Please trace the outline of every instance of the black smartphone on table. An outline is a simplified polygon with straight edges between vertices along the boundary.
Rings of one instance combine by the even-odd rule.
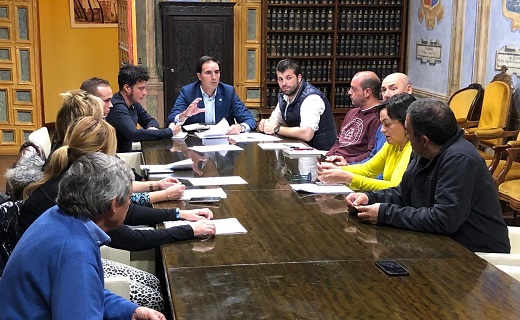
[[[212,203],[219,202],[221,198],[219,197],[194,197],[189,200],[189,203]]]
[[[383,272],[389,276],[408,276],[409,272],[395,260],[381,260],[375,262],[376,266],[380,268]]]

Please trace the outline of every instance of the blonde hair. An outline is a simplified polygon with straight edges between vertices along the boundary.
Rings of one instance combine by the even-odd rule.
[[[56,122],[54,138],[54,143],[59,143],[63,142],[67,128],[72,122],[79,118],[87,116],[91,116],[102,119],[103,115],[103,101],[99,98],[82,90],[74,90],[62,93],[63,101],[62,106],[58,112]]]
[[[25,200],[30,193],[44,184],[48,181],[64,173],[75,160],[84,155],[96,152],[101,152],[113,156],[116,154],[117,144],[115,129],[103,119],[92,116],[80,118],[71,123],[65,135],[63,146],[53,152],[47,163],[44,167],[43,178],[40,180],[32,183],[25,188],[23,196]]]

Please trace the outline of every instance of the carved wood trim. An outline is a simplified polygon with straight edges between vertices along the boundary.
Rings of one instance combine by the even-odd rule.
[[[450,54],[448,81],[449,84],[448,93],[449,97],[455,92],[460,89],[460,84],[461,66],[464,37],[464,26],[465,16],[466,0],[459,1],[454,1],[452,7],[454,20],[452,24]]]
[[[479,23],[477,23],[477,27],[475,39],[479,39],[475,46],[475,63],[473,77],[473,82],[484,84],[486,80],[487,58],[489,32],[490,12],[490,8],[491,0],[478,0],[477,10],[477,14],[476,18]]]

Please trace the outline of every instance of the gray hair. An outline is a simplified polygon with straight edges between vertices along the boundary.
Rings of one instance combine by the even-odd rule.
[[[5,175],[6,181],[12,191],[8,193],[12,201],[21,200],[23,191],[30,183],[42,179],[43,175],[42,168],[44,164],[44,160],[37,154],[33,154],[27,157],[21,157],[18,161],[15,167],[6,170]]]
[[[75,217],[84,216],[90,219],[104,215],[110,210],[112,202],[114,198],[119,205],[123,204],[130,195],[132,182],[134,176],[132,171],[128,165],[123,161],[113,156],[109,156],[99,152],[95,152],[81,157],[73,163],[64,175],[60,182],[58,194],[56,201],[59,207],[65,211],[70,215]]]

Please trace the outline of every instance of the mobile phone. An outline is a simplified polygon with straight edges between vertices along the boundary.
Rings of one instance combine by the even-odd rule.
[[[194,197],[189,200],[189,203],[212,203],[219,202],[221,198],[219,197]]]
[[[376,266],[378,267],[389,276],[407,276],[410,274],[409,273],[404,267],[394,260],[381,260],[375,262]]]

